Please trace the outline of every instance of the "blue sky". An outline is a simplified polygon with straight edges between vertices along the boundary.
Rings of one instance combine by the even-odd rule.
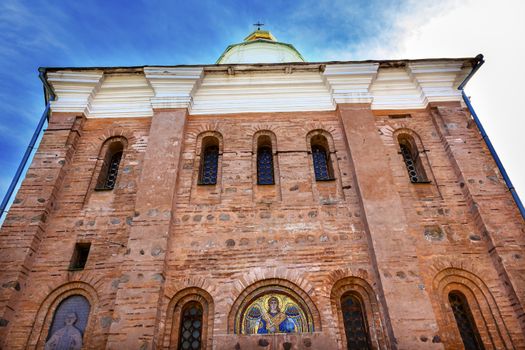
[[[118,66],[214,63],[227,45],[241,41],[253,28],[252,24],[259,20],[281,41],[292,43],[308,61],[473,56],[481,52],[485,54],[487,63],[472,81],[467,90],[513,181],[523,197],[525,193],[525,171],[520,154],[525,148],[525,140],[519,130],[525,130],[525,118],[519,117],[520,87],[516,82],[525,78],[518,65],[510,74],[513,58],[525,55],[525,46],[521,37],[525,31],[525,26],[519,17],[525,10],[520,1],[440,1],[360,1],[321,0],[290,1],[159,1],[106,1],[1,0],[0,5],[0,138],[0,194],[2,198],[21,158],[44,107],[42,88],[37,69],[41,66]]]

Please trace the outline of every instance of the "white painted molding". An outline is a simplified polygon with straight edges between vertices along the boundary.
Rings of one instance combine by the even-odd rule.
[[[428,102],[424,94],[417,81],[409,73],[406,67],[400,68],[381,68],[375,80],[371,86],[370,91],[373,97],[371,108],[376,110],[403,109],[413,109],[424,108]]]
[[[462,62],[410,62],[407,67],[408,72],[414,77],[429,102],[446,101],[452,101],[461,100],[461,92],[457,88],[466,75],[462,67]]]
[[[207,73],[194,96],[194,101],[190,113],[195,115],[252,112],[316,111],[335,110],[335,106],[319,71],[297,72],[286,73],[282,72],[235,72],[234,76],[226,73]]]
[[[425,109],[429,102],[461,101],[461,94],[456,88],[472,69],[463,60],[411,61],[394,67],[380,67],[380,63],[329,63],[322,72],[320,64],[304,65],[264,65],[189,67],[146,67],[142,69],[120,69],[105,71],[101,69],[85,70],[59,70],[46,74],[58,98],[50,104],[53,112],[69,112],[84,113],[88,118],[145,117],[153,115],[153,109],[170,108],[187,108],[192,115],[256,112],[333,111],[339,103],[370,103],[373,110]]]
[[[186,108],[191,109],[193,101],[193,95],[198,88],[204,76],[204,71],[202,67],[176,67],[172,68],[166,67],[144,67],[145,76],[154,91],[155,95],[150,100],[153,109],[164,108]]]
[[[90,118],[143,117],[153,116],[153,112],[150,99],[154,96],[153,90],[144,76],[140,74],[106,74],[104,79],[98,91],[92,100],[87,106],[86,111],[86,116]]]
[[[99,86],[104,74],[102,70],[86,71],[73,71],[63,70],[65,71],[49,72],[47,75],[47,80],[52,87],[56,95],[56,100],[51,102],[51,112],[70,112],[83,113],[89,101],[95,93],[97,86]]]
[[[370,88],[371,84],[378,74],[379,63],[357,63],[355,64],[337,64],[327,65],[322,75],[335,103],[372,103],[373,97],[370,92]]]

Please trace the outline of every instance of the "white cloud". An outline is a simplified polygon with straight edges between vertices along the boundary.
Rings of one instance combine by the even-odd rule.
[[[466,90],[467,94],[471,96],[473,105],[521,198],[525,201],[525,138],[523,134],[525,130],[525,119],[520,103],[524,98],[522,82],[525,81],[525,70],[521,65],[521,58],[525,56],[525,22],[522,17],[525,12],[525,1],[510,1],[470,0],[458,2],[450,1],[431,6],[414,1],[407,12],[390,16],[395,23],[395,30],[371,42],[362,42],[355,52],[330,53],[334,55],[351,55],[353,59],[416,58],[443,57],[471,57],[480,53],[484,54],[486,62],[468,84]]]

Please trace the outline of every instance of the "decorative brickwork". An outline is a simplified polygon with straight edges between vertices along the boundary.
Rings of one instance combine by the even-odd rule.
[[[484,344],[489,348],[522,348],[524,339],[522,334],[511,335],[508,323],[512,323],[513,327],[517,327],[516,320],[506,319],[502,317],[502,309],[504,305],[508,305],[508,300],[499,300],[496,303],[496,298],[481,278],[466,270],[454,268],[449,268],[439,272],[436,276],[433,283],[434,294],[436,298],[435,304],[440,306],[439,313],[442,315],[440,327],[442,339],[445,345],[452,348],[462,346],[461,338],[458,328],[449,300],[449,294],[457,291],[464,295],[467,301],[473,316],[478,331]]]
[[[178,348],[181,336],[180,332],[181,328],[182,312],[187,304],[197,303],[202,309],[202,318],[201,349],[212,349],[213,343],[214,304],[211,296],[205,290],[194,287],[182,290],[173,296],[167,307],[166,316],[166,331],[161,344],[163,349],[167,349]]]
[[[88,284],[81,282],[72,282],[61,286],[53,291],[42,301],[33,324],[30,337],[26,347],[31,348],[43,348],[48,336],[57,308],[62,302],[71,297],[77,296],[81,296],[86,299],[90,306],[86,324],[83,333],[84,344],[91,346],[95,346],[93,331],[95,320],[98,315],[98,297],[94,288]]]
[[[389,347],[387,338],[385,338],[385,331],[382,321],[382,317],[375,293],[370,285],[364,279],[357,277],[347,277],[339,280],[333,285],[330,298],[333,312],[337,316],[338,332],[338,338],[341,344],[341,348],[345,349],[348,348],[345,335],[345,331],[341,301],[345,294],[351,293],[357,296],[362,303],[367,322],[368,332],[374,348],[381,349]]]

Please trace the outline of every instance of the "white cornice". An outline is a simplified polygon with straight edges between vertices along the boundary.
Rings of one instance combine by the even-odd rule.
[[[379,66],[378,63],[359,63],[355,64],[341,64],[327,65],[322,75],[335,103],[372,103],[373,97],[370,93],[370,88],[372,81],[376,78]]]
[[[408,61],[383,66],[376,62],[350,63],[328,63],[324,68],[318,64],[308,65],[258,65],[195,67],[146,67],[141,71],[66,70],[49,72],[47,77],[57,96],[51,105],[52,111],[84,113],[90,118],[124,117],[140,117],[153,116],[153,109],[174,108],[187,108],[191,115],[260,112],[324,111],[335,109],[338,103],[371,103],[371,108],[377,110],[425,108],[429,102],[444,101],[461,101],[461,94],[456,88],[471,70],[462,60]]]
[[[320,71],[302,72],[290,72],[231,72],[234,74],[216,73],[206,74],[200,87],[195,94],[191,114],[215,114],[253,112],[277,112],[334,110],[335,106],[319,72]]]
[[[51,102],[51,108],[52,112],[72,112],[83,113],[90,99],[102,80],[103,76],[103,71],[66,71],[51,72],[47,74],[47,80],[52,87],[57,97],[56,100]]]
[[[204,76],[204,72],[202,67],[177,67],[173,68],[155,67],[146,67],[144,70],[145,76],[154,91],[155,95],[151,99],[151,104],[153,109],[166,108],[186,108],[191,109],[193,101],[193,95],[198,88]]]
[[[462,62],[410,62],[407,67],[407,71],[416,79],[428,102],[459,100],[461,97],[461,92],[456,88],[465,76],[462,66]]]
[[[406,66],[399,68],[386,68],[380,69],[378,74],[370,89],[373,99],[371,108],[376,110],[387,109],[413,109],[424,108],[428,102],[423,92],[416,79],[408,73]]]
[[[127,74],[123,75],[119,74],[108,74],[105,78],[96,94],[86,108],[86,116],[93,118],[137,117],[143,117],[152,116],[153,112],[150,100],[155,94],[143,74]]]

